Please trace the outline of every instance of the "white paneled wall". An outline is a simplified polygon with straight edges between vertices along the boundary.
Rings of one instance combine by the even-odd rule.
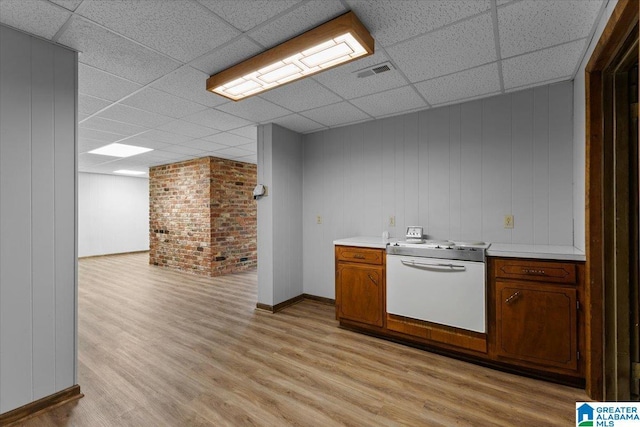
[[[78,176],[78,249],[80,257],[98,255],[143,251],[149,250],[149,200],[148,179],[121,176],[81,173]]]
[[[0,26],[0,414],[75,385],[76,381],[76,210],[75,203],[76,143],[77,53],[5,27]]]
[[[402,237],[407,225],[423,225],[427,234],[435,238],[458,240],[478,240],[492,242],[573,245],[573,163],[572,82],[566,82],[475,101],[304,135],[304,195],[303,220],[304,293],[334,298],[334,267],[332,243],[334,239],[358,235],[378,236],[387,229],[393,237]],[[504,229],[503,223],[505,214],[514,214],[514,230]],[[393,215],[396,225],[391,227],[388,220]],[[323,218],[322,224],[317,224],[317,215]]]
[[[302,150],[301,135],[274,124],[258,126],[258,183],[268,186],[268,195],[258,200],[258,302],[272,306],[303,294],[302,276],[303,272],[302,243],[302,208],[303,204],[302,183]]]

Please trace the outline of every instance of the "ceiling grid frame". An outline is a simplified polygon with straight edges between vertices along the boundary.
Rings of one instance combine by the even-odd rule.
[[[93,0],[57,3],[53,0],[36,0],[56,8],[39,8],[56,16],[59,27],[51,37],[35,36],[64,46],[65,37],[77,19],[110,34],[127,45],[164,59],[173,64],[170,71],[142,83],[131,80],[128,76],[149,76],[153,73],[122,75],[119,67],[103,67],[104,62],[81,61],[82,66],[93,71],[81,77],[96,79],[109,75],[119,98],[111,100],[96,95],[109,95],[104,89],[80,91],[84,111],[79,111],[80,155],[103,140],[149,144],[152,139],[158,148],[154,155],[124,159],[106,158],[94,167],[80,160],[80,171],[109,173],[107,166],[138,164],[142,169],[163,162],[216,154],[216,150],[199,150],[188,146],[217,148],[222,156],[225,152],[244,154],[257,140],[256,126],[263,123],[283,123],[302,134],[422,110],[573,79],[578,69],[608,0],[581,0],[570,7],[563,5],[568,0],[552,0],[542,3],[531,0],[487,0],[478,8],[476,0],[462,0],[454,7],[444,1],[431,1],[428,7],[409,0],[391,18],[374,15],[388,7],[399,8],[392,0],[331,0],[291,0],[277,10],[265,2],[255,11],[248,10],[252,3],[246,0],[236,0],[231,4],[218,0],[180,0],[197,6],[204,14],[236,33],[230,39],[186,61],[164,53],[85,16]],[[314,84],[291,83],[287,94],[304,97],[303,87],[320,96],[300,102],[287,102],[282,96],[256,95],[257,103],[231,106],[230,101],[203,98],[196,81],[202,76],[202,90],[205,94],[206,69],[234,58],[229,53],[243,44],[255,51],[272,47],[274,38],[295,37],[291,30],[275,27],[303,11],[312,11],[312,15],[303,22],[307,30],[325,21],[311,23],[321,17],[333,17],[353,9],[376,40],[377,33],[385,35],[376,45],[377,58],[390,61],[394,70],[359,81],[353,71],[363,66],[341,66],[306,79]],[[484,15],[490,16],[495,59],[466,66],[466,62],[452,61],[453,68],[440,68],[437,74],[426,79],[412,81],[406,69],[426,61],[440,61],[439,55],[455,55],[455,52],[441,52],[426,58],[409,58],[400,62],[390,54],[396,46],[408,46],[412,40],[431,40],[440,35],[453,33],[448,28],[462,29]],[[537,58],[552,58],[565,50],[577,58],[576,63],[558,64],[554,73],[533,73],[528,77],[510,81],[513,86],[506,85],[508,76],[503,64],[513,71]],[[34,0],[0,0],[0,23],[23,31],[47,16],[30,16],[24,13],[26,3]],[[202,111],[212,110],[212,117],[232,117],[233,127],[226,124],[217,129],[214,121],[183,120],[181,110],[150,104],[155,101],[183,103],[178,98],[186,101],[183,105],[191,112],[202,106]],[[534,36],[542,45],[529,44],[504,37],[531,37],[531,34],[514,34],[514,21],[503,22],[506,16],[524,19],[522,13],[536,13],[535,19],[544,24]],[[545,25],[555,25],[550,9],[570,13],[567,25],[580,26],[567,29]],[[318,121],[323,115],[314,115],[314,111],[337,109],[347,112],[340,120]],[[459,85],[460,79],[468,79],[477,74],[476,70],[487,79],[497,79],[499,88],[490,80]],[[402,14],[415,10],[419,17],[426,17],[423,7],[429,9],[428,24]],[[450,93],[449,97],[433,96],[426,88],[444,84],[440,91]],[[527,50],[504,56],[506,39],[508,46],[522,46]],[[239,160],[255,162],[255,156],[248,155]],[[167,123],[156,125],[168,112]],[[412,99],[396,101],[403,93]],[[81,87],[90,88],[89,82],[81,82]],[[380,105],[389,95],[389,105]],[[61,11],[69,15],[63,23]],[[185,22],[178,16],[172,23]],[[503,35],[504,24],[511,27]],[[348,92],[342,89],[355,84]],[[403,27],[395,31],[393,25]]]

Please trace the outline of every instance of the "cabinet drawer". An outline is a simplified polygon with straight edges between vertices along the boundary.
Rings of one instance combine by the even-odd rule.
[[[572,284],[576,284],[576,265],[569,263],[538,261],[521,260],[515,259],[497,259],[494,263],[494,273],[496,278],[515,279],[546,282]]]
[[[339,261],[345,261],[379,265],[383,264],[384,250],[380,249],[372,249],[355,247],[345,246],[336,246],[336,259]]]

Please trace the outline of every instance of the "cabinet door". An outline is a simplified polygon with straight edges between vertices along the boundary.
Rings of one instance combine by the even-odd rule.
[[[338,309],[338,317],[381,327],[383,323],[383,284],[384,276],[382,267],[344,263],[338,263],[336,280],[337,286],[336,296]]]
[[[516,282],[496,281],[496,309],[497,323],[496,352],[499,357],[509,358],[523,365],[555,367],[574,371],[578,369],[577,354],[577,305],[576,289],[572,288],[546,284],[531,284]]]

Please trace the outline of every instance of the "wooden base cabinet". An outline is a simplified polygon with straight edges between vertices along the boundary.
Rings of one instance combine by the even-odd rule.
[[[579,303],[583,298],[584,262],[487,257],[487,334],[482,334],[386,313],[386,254],[384,249],[363,248],[335,245],[336,273],[336,317],[343,327],[493,367],[574,386],[584,386],[585,362],[580,357],[584,342],[584,315]]]
[[[336,318],[341,321],[346,320],[380,328],[384,326],[385,304],[384,296],[385,284],[385,272],[384,267],[385,253],[384,249],[376,249],[336,246]]]
[[[570,262],[566,263],[534,260],[506,259],[493,259],[491,262],[490,289],[493,293],[493,310],[495,318],[493,336],[493,352],[496,360],[538,370],[572,376],[580,376],[581,368],[579,360],[581,324],[579,305],[581,266]]]

